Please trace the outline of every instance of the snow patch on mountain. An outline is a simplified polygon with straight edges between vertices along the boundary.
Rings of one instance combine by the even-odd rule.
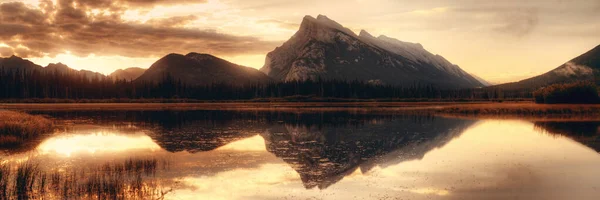
[[[425,63],[432,65],[438,69],[449,73],[454,75],[458,77],[465,77],[466,73],[457,66],[451,63],[440,55],[435,55],[431,53],[424,49],[422,45],[418,43],[414,43],[406,42],[402,41],[382,35],[376,38],[374,37],[365,30],[361,30],[359,37],[362,40],[373,45],[388,51],[406,58],[414,62],[418,62]]]
[[[578,65],[572,62],[568,62],[563,66],[553,71],[555,74],[564,76],[581,75],[589,75],[593,73],[593,69],[587,66],[583,65]]]

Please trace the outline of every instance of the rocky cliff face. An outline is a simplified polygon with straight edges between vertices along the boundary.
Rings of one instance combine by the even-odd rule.
[[[419,44],[404,42],[384,36],[374,37],[364,30],[358,35],[334,21],[320,14],[316,19],[310,16],[305,17],[298,32],[284,44],[268,54],[264,65],[261,70],[275,80],[284,81],[315,79],[326,79],[376,81],[386,84],[399,85],[427,84],[445,88],[459,88],[482,87],[481,83],[457,66],[452,64],[441,56],[432,54],[427,51]]]

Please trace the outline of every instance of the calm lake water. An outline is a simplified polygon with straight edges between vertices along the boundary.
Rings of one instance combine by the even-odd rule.
[[[48,180],[31,197],[82,198],[94,196],[147,199],[152,198],[177,199],[592,199],[600,199],[600,121],[557,121],[483,120],[426,116],[414,116],[346,111],[325,112],[275,111],[262,112],[236,111],[88,111],[46,112],[38,111],[30,113],[47,115],[57,120],[61,126],[56,132],[16,148],[2,149],[2,166],[17,166],[26,163],[36,167],[41,180]],[[122,187],[112,192],[111,187]]]

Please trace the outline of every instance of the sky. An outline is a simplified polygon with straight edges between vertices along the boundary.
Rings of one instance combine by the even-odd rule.
[[[327,0],[87,0],[0,0],[0,58],[15,55],[26,58],[40,65],[61,62],[75,69],[85,69],[108,74],[117,69],[132,67],[148,68],[153,62],[170,53],[186,54],[190,52],[209,53],[238,64],[256,68],[263,67],[266,54],[291,37],[297,30],[305,15],[325,15],[358,33],[362,28],[373,35],[384,35],[408,42],[420,43],[430,52],[441,55],[468,72],[494,83],[515,81],[544,73],[591,49],[600,44],[600,0],[453,0]]]

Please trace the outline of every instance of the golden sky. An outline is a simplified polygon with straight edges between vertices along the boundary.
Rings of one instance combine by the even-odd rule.
[[[548,71],[600,44],[600,1],[596,0],[454,0],[427,0],[423,1],[397,0],[211,0],[0,0],[0,57],[6,57],[14,54],[24,57],[44,66],[49,63],[62,62],[76,69],[86,69],[107,74],[119,68],[138,67],[147,68],[156,60],[170,52],[185,54],[189,52],[210,53],[236,63],[256,68],[262,67],[266,54],[281,44],[295,33],[304,15],[325,15],[357,32],[364,29],[374,35],[384,35],[404,41],[421,43],[430,52],[441,55],[466,71],[496,83],[518,80]]]

